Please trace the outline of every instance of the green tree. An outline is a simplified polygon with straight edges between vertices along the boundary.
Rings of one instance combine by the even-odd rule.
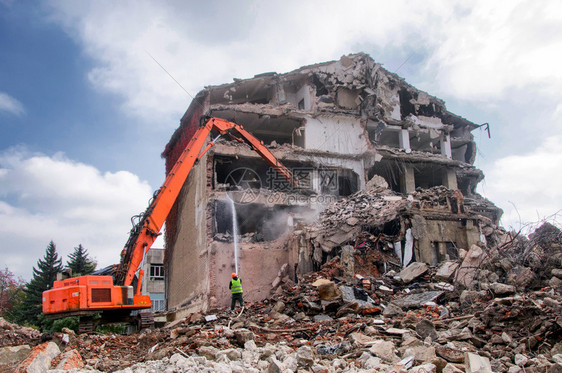
[[[91,274],[95,269],[97,264],[94,260],[90,259],[88,255],[87,250],[83,248],[80,243],[79,246],[74,248],[74,252],[69,255],[69,260],[67,263],[67,268],[71,269],[73,277]]]
[[[56,246],[52,240],[46,250],[44,257],[37,261],[37,268],[33,267],[33,277],[24,291],[24,298],[21,307],[20,318],[19,322],[36,325],[40,325],[40,317],[42,310],[42,295],[43,291],[51,289],[56,278],[57,274],[63,270],[62,260],[59,257],[56,251]]]

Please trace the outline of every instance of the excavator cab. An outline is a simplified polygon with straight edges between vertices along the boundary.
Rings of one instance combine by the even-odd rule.
[[[120,286],[114,285],[112,276],[96,276],[88,275],[53,282],[53,289],[43,292],[43,314],[56,314],[62,312],[68,313],[79,312],[84,310],[93,311],[98,311],[118,309],[139,309],[150,308],[151,304],[149,296],[143,295],[134,295],[133,286]]]

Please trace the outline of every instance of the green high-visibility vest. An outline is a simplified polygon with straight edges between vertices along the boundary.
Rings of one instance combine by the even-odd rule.
[[[242,287],[240,278],[236,279],[232,279],[231,282],[231,290],[232,294],[235,294],[242,293]]]

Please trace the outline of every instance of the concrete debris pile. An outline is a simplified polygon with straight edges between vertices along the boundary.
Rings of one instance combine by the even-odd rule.
[[[50,342],[38,345],[32,349],[20,347],[0,350],[2,361],[16,361],[10,367],[20,364],[20,371],[31,364],[47,364],[52,368],[74,367],[76,371],[110,371],[135,372],[168,371],[280,372],[288,371],[337,372],[345,371],[418,372],[562,372],[562,299],[559,288],[551,286],[536,290],[523,288],[504,282],[510,276],[501,276],[489,268],[500,267],[506,256],[487,254],[486,250],[474,245],[468,252],[461,252],[458,260],[444,262],[435,267],[415,261],[399,271],[389,270],[383,275],[373,272],[370,255],[377,250],[349,246],[317,271],[300,277],[297,284],[285,276],[273,296],[261,302],[249,304],[242,313],[216,309],[204,314],[192,313],[187,318],[171,322],[163,328],[132,335],[75,335],[70,331],[55,334]],[[528,240],[535,243],[527,256],[545,252],[551,257],[559,257],[560,249],[557,232],[548,226],[539,228]],[[560,279],[559,267],[550,269],[550,276]],[[467,284],[480,284],[474,288],[465,286],[466,278],[478,279]],[[35,345],[40,342],[30,334],[28,345]],[[519,249],[505,246],[507,251]],[[7,332],[3,328],[2,341]]]
[[[368,184],[366,189],[344,198],[329,206],[321,214],[317,223],[305,225],[295,232],[301,242],[309,242],[311,260],[315,268],[341,252],[342,247],[349,245],[366,250],[377,250],[382,254],[389,254],[381,262],[382,266],[395,266],[397,270],[415,260],[435,265],[442,261],[458,259],[460,250],[481,242],[482,236],[487,233],[491,241],[498,240],[498,231],[493,220],[473,211],[464,204],[464,198],[460,190],[453,190],[440,186],[419,190],[407,196],[401,195],[386,188],[385,181],[376,175]]]
[[[562,291],[562,233],[558,227],[546,222],[530,234],[528,238],[517,233],[494,230],[487,238],[492,244],[490,249],[486,251],[479,277],[484,279],[490,276],[514,286],[519,290],[532,289],[538,289],[549,286]]]
[[[329,254],[335,248],[356,240],[366,228],[378,233],[383,233],[385,224],[396,220],[401,212],[411,203],[406,199],[394,193],[388,189],[376,188],[365,191],[360,191],[331,205],[322,212],[318,226],[310,226],[308,234],[311,239],[316,250],[320,249]],[[319,255],[315,253],[315,259]]]
[[[39,341],[41,337],[41,333],[33,328],[25,327],[21,327],[15,324],[6,321],[0,317],[0,347],[11,346],[27,343],[34,343]]]

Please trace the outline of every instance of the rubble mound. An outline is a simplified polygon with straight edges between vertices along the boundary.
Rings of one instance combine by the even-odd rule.
[[[368,241],[367,247],[372,246],[371,241],[376,240],[376,237],[385,232],[385,227],[395,232],[396,222],[399,215],[411,202],[407,199],[385,188],[376,186],[364,191],[360,191],[348,197],[342,199],[331,205],[320,214],[319,223],[306,226],[307,235],[311,238],[312,245],[316,248],[314,257],[318,263],[322,255],[321,252],[330,253],[336,248],[350,242]],[[365,240],[371,236],[373,236],[371,240]]]
[[[32,364],[33,356],[56,350],[48,361],[53,372],[63,372],[62,365],[76,372],[109,371],[127,372],[172,371],[226,371],[274,372],[291,371],[335,372],[343,371],[444,372],[466,371],[497,372],[553,372],[562,369],[562,301],[559,291],[551,287],[543,290],[519,292],[513,286],[496,282],[490,283],[482,281],[480,290],[463,289],[455,280],[455,273],[463,264],[442,263],[438,268],[415,262],[399,272],[388,271],[383,275],[368,275],[342,276],[345,272],[340,257],[334,257],[318,271],[299,277],[299,283],[284,279],[273,296],[261,302],[247,304],[245,309],[234,312],[223,309],[210,310],[205,314],[193,313],[162,328],[131,335],[93,334],[56,333],[50,343],[58,345],[60,353],[51,345],[42,344],[44,352],[31,351],[24,363]],[[369,272],[358,265],[356,271]],[[2,329],[2,341],[7,329]]]
[[[41,338],[41,333],[33,328],[27,327],[23,327],[9,322],[0,317],[0,347],[10,346],[25,345],[23,344],[33,345],[39,342]]]
[[[562,248],[562,231],[553,224],[545,222],[526,238],[519,232],[505,232],[499,229],[495,230],[490,236],[490,241],[497,244],[491,245],[487,253],[488,258],[483,263],[482,269],[496,273],[500,280],[515,286],[520,290],[530,289],[535,290],[550,286],[562,291]]]

